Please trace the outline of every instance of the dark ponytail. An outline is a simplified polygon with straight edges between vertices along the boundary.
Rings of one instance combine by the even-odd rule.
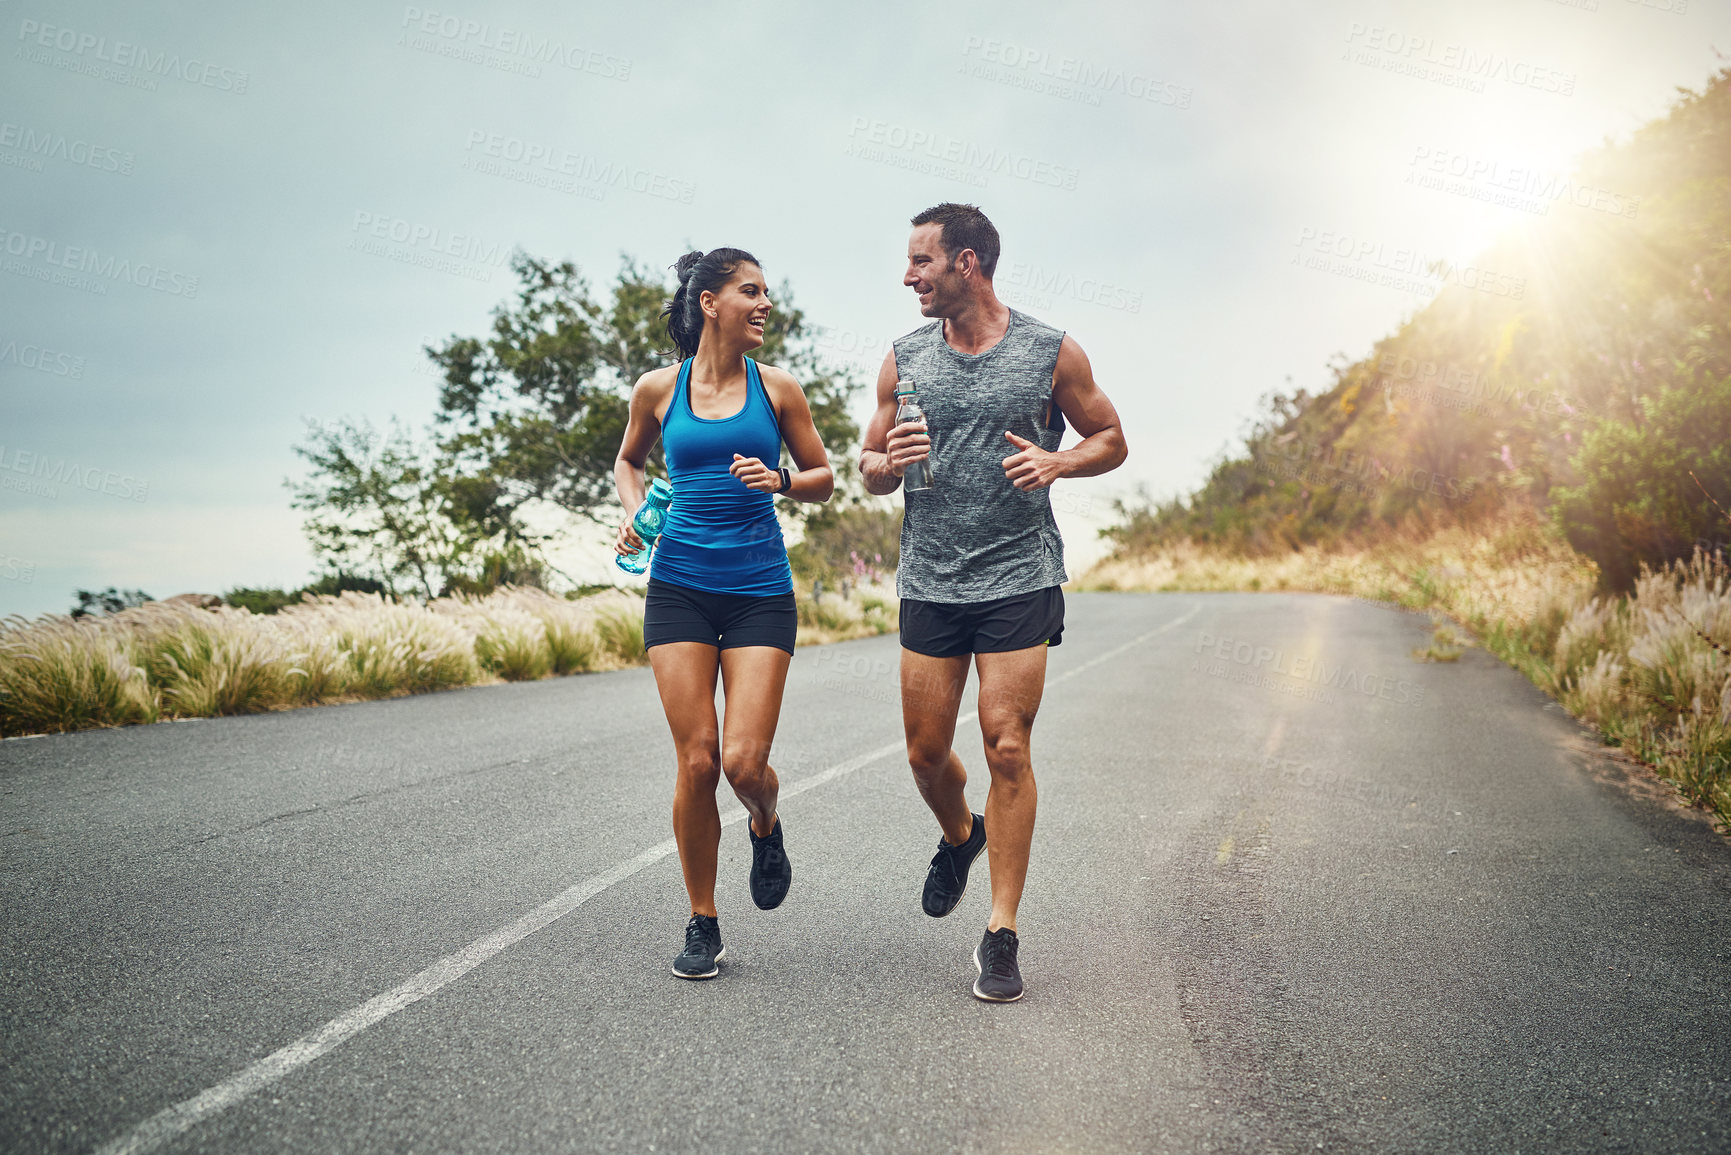
[[[686,253],[672,266],[680,285],[662,312],[668,334],[681,360],[695,356],[701,338],[705,317],[698,302],[703,291],[717,292],[728,282],[741,263],[760,264],[752,254],[738,248],[718,248],[705,253],[697,251]]]

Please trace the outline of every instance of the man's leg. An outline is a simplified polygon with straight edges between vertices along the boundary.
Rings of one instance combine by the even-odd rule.
[[[969,840],[973,817],[965,798],[966,773],[952,746],[958,711],[967,676],[969,655],[939,658],[902,649],[901,691],[908,759],[919,791],[941,826],[945,840],[956,847]]]
[[[980,680],[979,715],[991,781],[985,809],[989,839],[987,848],[992,890],[992,911],[987,930],[1016,929],[1016,916],[1026,876],[1038,796],[1031,765],[1031,730],[1043,694],[1048,648],[1045,644],[1021,650],[976,655]]]

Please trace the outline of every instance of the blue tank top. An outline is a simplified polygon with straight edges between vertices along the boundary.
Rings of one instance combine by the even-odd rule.
[[[746,358],[747,388],[744,406],[729,418],[703,419],[692,411],[689,400],[690,359],[681,363],[673,396],[662,422],[662,442],[674,498],[651,564],[652,578],[707,592],[765,597],[793,592],[791,573],[772,494],[750,489],[730,473],[735,454],[757,458],[773,468],[780,456],[781,438],[778,420],[753,359]]]

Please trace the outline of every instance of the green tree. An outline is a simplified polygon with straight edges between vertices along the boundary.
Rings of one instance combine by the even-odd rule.
[[[97,616],[109,616],[131,608],[136,608],[152,601],[151,597],[141,589],[121,590],[112,587],[101,591],[75,590],[76,604],[69,613],[74,618]]]
[[[489,544],[506,549],[534,544],[510,519],[474,518],[466,501],[475,480],[453,475],[433,448],[419,443],[397,422],[387,437],[367,423],[345,420],[327,425],[309,421],[308,437],[294,451],[312,467],[306,479],[289,483],[295,507],[308,512],[302,528],[330,574],[358,575],[378,581],[389,595],[434,598],[475,569],[476,559]]]
[[[1726,548],[1726,529],[1714,501],[1731,502],[1731,376],[1710,385],[1678,385],[1641,398],[1637,421],[1606,420],[1588,434],[1572,462],[1582,481],[1554,492],[1553,516],[1573,546],[1599,564],[1604,586],[1619,592],[1631,589],[1642,565],[1657,569],[1667,563],[1688,558],[1698,544],[1710,550]]]
[[[607,302],[597,300],[575,265],[516,254],[511,267],[521,283],[514,299],[494,310],[491,333],[484,337],[457,337],[425,351],[443,371],[438,417],[453,509],[459,518],[496,534],[511,529],[526,503],[545,500],[579,516],[603,520],[614,499],[612,466],[625,429],[630,388],[641,374],[671,362],[660,312],[673,286],[625,257]],[[838,467],[851,456],[860,434],[847,409],[859,386],[848,371],[829,368],[817,355],[812,333],[785,280],[771,295],[776,303],[755,359],[790,370],[804,385],[817,427]],[[650,459],[651,474],[665,474],[659,446]]]

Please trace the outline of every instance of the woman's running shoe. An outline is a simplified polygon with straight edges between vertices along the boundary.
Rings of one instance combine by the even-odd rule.
[[[988,930],[974,953],[978,976],[973,986],[973,994],[983,1001],[1006,1002],[1016,1001],[1022,997],[1023,987],[1017,958],[1019,942],[1016,932],[1006,926],[995,932]]]
[[[706,979],[714,977],[719,973],[718,963],[725,953],[716,917],[693,914],[687,924],[685,949],[673,961],[672,972],[675,976],[687,979]]]
[[[745,823],[751,838],[752,862],[749,879],[753,901],[760,909],[769,910],[779,906],[787,894],[791,881],[791,867],[783,848],[781,821],[778,816],[770,833],[761,839],[752,831],[750,822]]]

